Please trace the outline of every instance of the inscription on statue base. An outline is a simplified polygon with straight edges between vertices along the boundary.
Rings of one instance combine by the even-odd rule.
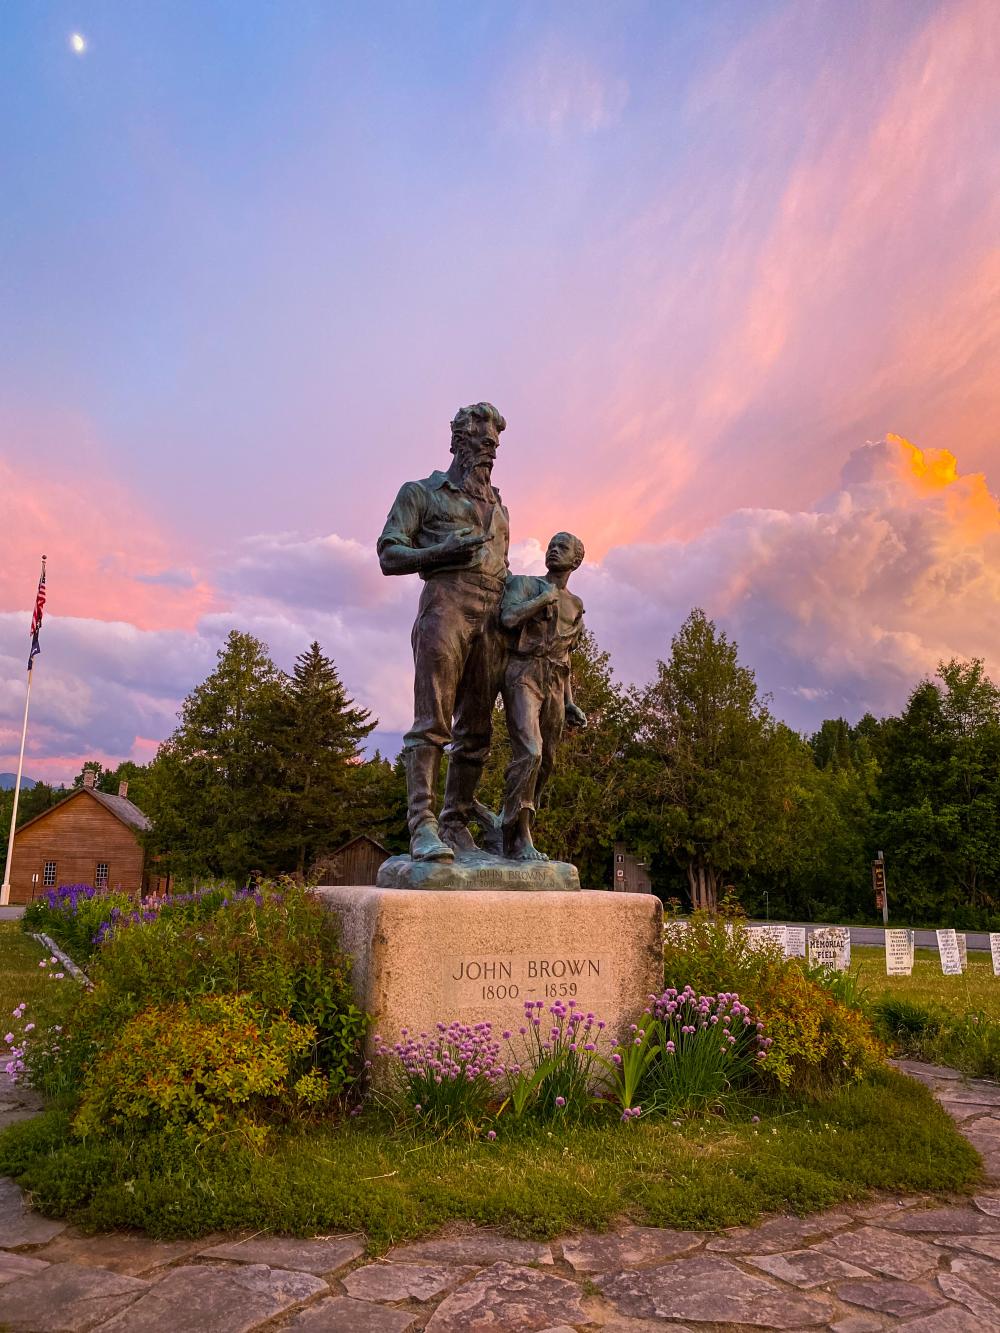
[[[616,1036],[640,1018],[650,994],[662,991],[662,907],[652,895],[591,892],[434,891],[356,887],[319,888],[315,892],[340,919],[342,945],[353,956],[352,981],[356,1003],[374,1017],[373,1028],[389,1047],[398,1040],[404,1027],[412,1034],[435,1032],[437,1023],[489,1021],[498,1040],[502,1031],[523,1026],[525,1001],[547,1008],[556,1001],[571,1002],[605,1022],[603,1040]],[[376,1082],[386,1073],[375,1068]]]
[[[461,1007],[481,1002],[513,1000],[524,1001],[586,999],[588,1009],[609,994],[612,986],[613,963],[610,957],[589,954],[546,957],[535,954],[500,957],[472,957],[456,954],[445,959],[443,991],[455,1005]]]

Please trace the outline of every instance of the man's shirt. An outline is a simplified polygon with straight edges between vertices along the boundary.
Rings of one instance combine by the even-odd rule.
[[[561,589],[558,602],[545,607],[513,631],[512,649],[519,656],[543,657],[568,666],[570,653],[575,647],[582,633],[584,606],[581,600],[567,589]],[[550,586],[544,576],[514,575],[507,578],[500,612],[518,606],[538,596]]]
[[[450,534],[463,529],[487,536],[488,540],[476,549],[471,559],[437,566],[419,573],[425,580],[447,572],[473,572],[504,580],[508,568],[509,516],[497,490],[492,487],[496,502],[488,507],[486,526],[474,500],[452,482],[445,472],[435,471],[428,478],[405,483],[400,490],[388,516],[377,546],[379,555],[387,545],[401,545],[420,549],[440,544]]]

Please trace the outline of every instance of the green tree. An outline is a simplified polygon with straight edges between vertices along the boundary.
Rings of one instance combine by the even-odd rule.
[[[770,854],[780,802],[770,761],[774,748],[775,726],[765,703],[758,696],[754,672],[738,662],[738,648],[696,607],[672,641],[669,661],[658,663],[656,680],[637,696],[639,716],[638,742],[646,764],[642,775],[652,836],[685,870],[692,906],[715,911],[722,880],[747,871]]]
[[[766,852],[750,877],[744,906],[758,912],[767,889],[773,915],[791,918],[839,920],[864,918],[872,909],[869,869],[872,807],[877,771],[865,741],[855,738],[844,720],[824,722],[819,731],[807,743],[783,724],[776,727],[767,764],[776,797],[770,804],[776,816]]]
[[[150,772],[146,811],[155,826],[149,837],[150,848],[161,856],[163,866],[186,880],[208,874],[242,882],[251,870],[275,867],[275,844],[281,840],[282,799],[276,730],[287,678],[271,661],[265,645],[253,636],[233,630],[219,653],[216,670],[186,698],[179,715],[180,725],[160,749]]]
[[[375,787],[384,774],[362,761],[361,744],[377,724],[366,709],[357,707],[346,692],[334,663],[323,654],[317,641],[296,659],[294,670],[278,705],[276,735],[284,818],[288,833],[287,847],[294,859],[294,869],[302,876],[321,855],[329,854],[356,832],[365,831],[376,816]]]
[[[887,857],[890,907],[894,915],[929,921],[952,919],[969,924],[996,913],[1000,896],[1000,693],[979,659],[965,662],[954,659],[939,666],[936,681],[924,680],[913,690],[902,716],[887,720],[883,728],[877,838]]]

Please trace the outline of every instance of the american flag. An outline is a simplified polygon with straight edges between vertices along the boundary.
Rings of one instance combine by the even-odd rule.
[[[42,566],[30,632],[32,638],[27,667],[28,671],[32,671],[33,659],[40,651],[39,636],[43,615],[43,610],[46,600],[46,575],[45,568],[46,560],[43,555]]]

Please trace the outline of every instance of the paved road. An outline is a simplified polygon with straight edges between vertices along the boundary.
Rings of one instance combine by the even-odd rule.
[[[884,933],[881,927],[864,927],[850,926],[852,945],[884,947]],[[966,932],[967,946],[969,951],[990,951],[989,933],[981,932]],[[930,929],[917,929],[915,943],[918,948],[938,949],[935,931]],[[776,921],[771,923],[804,926],[808,930],[814,930],[827,923],[781,922]],[[762,921],[755,921],[750,924],[767,924]]]

